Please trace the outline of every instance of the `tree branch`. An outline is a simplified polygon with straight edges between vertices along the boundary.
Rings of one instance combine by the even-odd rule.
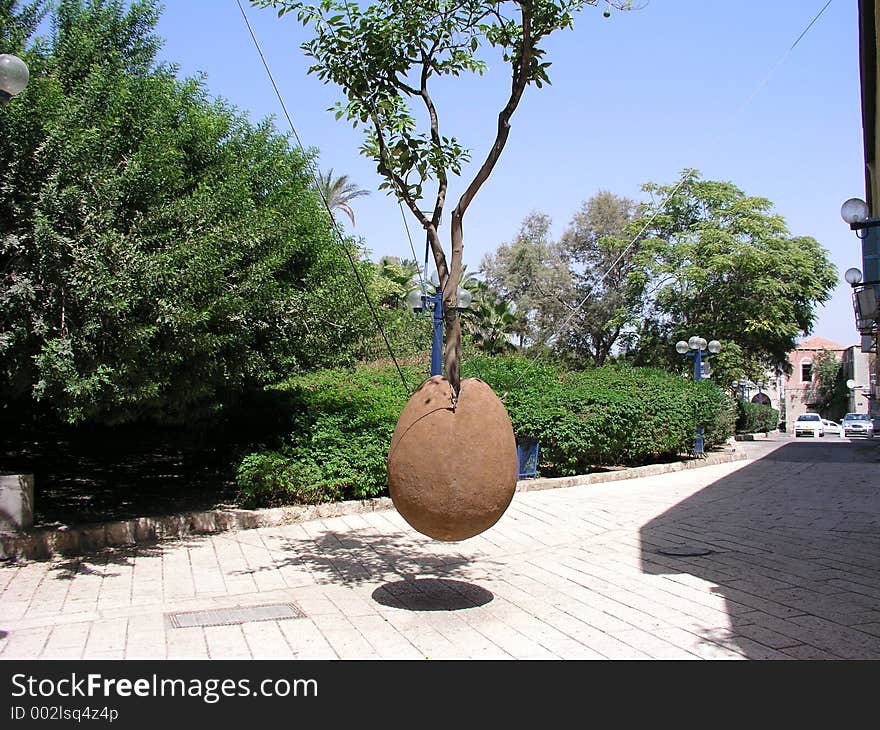
[[[534,43],[531,33],[532,6],[530,0],[524,0],[520,3],[522,14],[522,51],[518,62],[513,63],[511,91],[508,101],[498,116],[496,138],[487,156],[478,172],[460,199],[456,209],[456,215],[462,217],[473,198],[490,175],[505,146],[510,130],[510,119],[516,109],[528,82],[528,76],[526,71],[531,63]]]
[[[432,142],[439,151],[441,147],[441,138],[439,132],[439,121],[437,112],[432,99],[428,92],[427,84],[430,73],[427,54],[423,58],[420,95],[423,100],[429,115],[430,123],[430,133]],[[438,179],[438,187],[432,219],[434,227],[439,226],[448,187],[448,179],[445,167],[437,169]],[[441,276],[440,280],[442,285],[444,280]]]

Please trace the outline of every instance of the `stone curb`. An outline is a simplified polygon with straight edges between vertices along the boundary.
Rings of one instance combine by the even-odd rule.
[[[303,506],[290,506],[255,510],[235,509],[220,509],[90,524],[71,527],[34,528],[14,533],[0,533],[0,560],[43,560],[61,556],[72,556],[93,553],[108,547],[125,547],[196,535],[211,534],[228,531],[282,526],[311,520],[393,509],[391,498],[382,497],[367,500],[349,501]],[[745,453],[709,454],[703,459],[645,466],[571,477],[519,480],[515,491],[520,492],[585,485],[654,475],[745,459]]]
[[[653,476],[707,466],[726,463],[746,459],[747,455],[743,452],[732,452],[734,453],[711,454],[699,459],[660,464],[655,464],[612,471],[566,477],[539,479],[521,480],[517,485],[517,492],[534,491],[547,489],[589,485],[636,478]]]

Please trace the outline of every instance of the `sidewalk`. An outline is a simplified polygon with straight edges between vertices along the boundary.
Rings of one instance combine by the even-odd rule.
[[[104,551],[91,557],[0,566],[0,658],[656,658],[661,659],[880,658],[880,453],[875,445],[844,440],[798,441],[780,434],[766,441],[736,443],[754,458],[684,471],[591,485],[518,492],[506,515],[489,531],[463,543],[437,543],[411,530],[393,509]]]

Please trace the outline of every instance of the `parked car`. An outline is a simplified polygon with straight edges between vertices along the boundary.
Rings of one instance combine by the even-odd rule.
[[[836,434],[842,437],[843,435],[843,430],[841,425],[834,421],[826,419],[822,419],[824,430],[826,434]]]
[[[870,416],[865,413],[847,413],[842,420],[841,424],[845,436],[863,436],[867,438],[872,438],[874,433],[874,425]]]
[[[810,436],[815,438],[824,437],[825,431],[823,421],[818,413],[805,413],[798,416],[794,424],[794,434],[796,437],[805,436]]]

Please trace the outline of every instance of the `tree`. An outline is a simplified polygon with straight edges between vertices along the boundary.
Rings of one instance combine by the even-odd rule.
[[[369,195],[370,191],[360,188],[354,183],[349,180],[347,175],[333,177],[333,169],[325,173],[317,172],[317,179],[318,191],[323,201],[331,212],[335,210],[340,210],[348,216],[354,227],[355,223],[354,212],[350,204],[351,200]]]
[[[574,12],[599,0],[427,0],[415,4],[406,0],[380,0],[364,9],[346,0],[324,0],[318,7],[295,0],[251,0],[253,5],[278,8],[279,16],[295,10],[303,24],[311,24],[316,35],[301,47],[314,61],[310,71],[341,88],[347,100],[335,112],[366,133],[362,152],[374,160],[384,183],[380,186],[396,195],[427,231],[443,294],[446,337],[445,373],[457,397],[460,380],[461,327],[456,306],[456,291],[461,275],[464,215],[478,192],[490,176],[509,138],[511,119],[527,87],[550,82],[543,43],[554,31],[572,27]],[[510,92],[499,114],[495,138],[483,162],[457,202],[450,219],[451,255],[448,261],[437,233],[448,194],[449,174],[458,175],[469,154],[456,137],[441,135],[440,114],[430,90],[432,80],[469,72],[483,74],[488,65],[477,53],[487,46],[499,50],[510,71]],[[425,186],[430,180],[436,183],[431,214],[422,213],[419,202],[428,197]],[[420,130],[412,103],[419,104],[428,128]],[[606,0],[606,5],[629,6]]]
[[[384,256],[379,261],[376,267],[376,276],[372,281],[373,295],[376,301],[385,309],[394,309],[402,307],[407,294],[414,288],[419,274],[419,268],[415,261],[407,259],[401,261],[398,257]]]
[[[645,228],[628,280],[631,286],[644,287],[646,297],[643,336],[637,347],[652,350],[651,337],[662,339],[661,347],[696,334],[739,345],[743,353],[743,369],[761,371],[774,367],[785,368],[787,353],[794,349],[796,338],[812,331],[816,305],[827,301],[836,282],[836,270],[824,248],[812,237],[791,236],[781,215],[773,213],[770,200],[749,196],[730,182],[702,180],[697,171],[687,169],[678,185],[647,184],[643,188],[653,199],[627,229],[634,234]]]
[[[545,341],[570,311],[573,283],[571,274],[561,250],[550,238],[551,219],[545,214],[532,212],[525,218],[515,239],[509,243],[501,244],[496,251],[483,257],[481,268],[493,300],[515,303],[519,318],[512,322],[521,344]],[[494,301],[489,304],[491,309],[496,305]]]
[[[200,80],[178,81],[172,69],[156,65],[158,9],[153,0],[63,0],[52,14],[53,32],[48,44],[27,47],[32,80],[23,95],[0,109],[0,351],[0,398],[4,404],[39,401],[68,421],[182,420],[210,412],[283,375],[354,358],[368,316],[342,252],[311,189],[308,158],[296,151],[266,122],[255,125],[222,101],[210,101]],[[27,14],[14,26],[34,30]]]
[[[475,344],[478,348],[491,355],[509,354],[517,349],[510,339],[517,325],[517,309],[514,303],[495,298],[485,292],[472,306],[472,312],[470,316],[471,332]]]
[[[835,353],[827,350],[822,350],[813,356],[813,372],[817,383],[816,388],[814,405],[819,412],[830,418],[840,418],[846,413],[848,404],[848,389],[846,385],[846,376],[844,368]]]
[[[641,289],[631,284],[627,278],[633,266],[634,251],[624,233],[636,210],[636,202],[605,191],[601,191],[583,203],[559,241],[551,241],[549,216],[532,212],[524,221],[513,243],[500,245],[496,252],[483,257],[482,268],[489,283],[502,297],[513,301],[524,314],[522,339],[534,345],[548,343],[555,355],[575,366],[604,364],[626,328],[636,320],[641,308]]]
[[[47,12],[46,0],[33,0],[20,7],[18,0],[0,0],[0,52],[19,54],[24,51],[28,39],[32,37]]]
[[[559,243],[573,278],[570,308],[577,313],[555,347],[577,362],[590,361],[600,367],[605,363],[626,327],[634,323],[641,308],[643,291],[636,280],[628,279],[634,267],[635,249],[630,246],[631,240],[625,233],[635,214],[636,202],[606,191],[600,191],[582,204]]]

